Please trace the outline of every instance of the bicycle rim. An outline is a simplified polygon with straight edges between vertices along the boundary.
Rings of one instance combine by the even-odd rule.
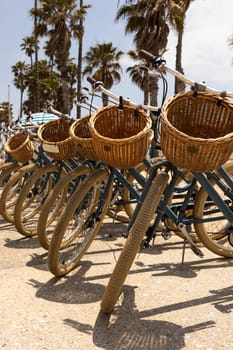
[[[65,170],[60,168],[59,165],[54,164],[50,164],[38,169],[29,177],[20,194],[17,200],[15,208],[14,216],[14,220],[15,226],[19,233],[25,236],[29,237],[37,234],[37,223],[40,212],[44,202],[58,178],[64,174]]]
[[[98,218],[95,219],[95,213],[99,203],[101,194],[109,177],[109,171],[106,169],[98,169],[90,174],[78,187],[70,198],[58,222],[51,240],[48,253],[48,265],[51,272],[58,277],[66,274],[75,268],[89,247],[99,230],[108,208],[111,196],[111,188],[109,189],[107,198],[105,200],[103,209]]]
[[[67,203],[74,189],[73,187],[78,185],[90,172],[90,167],[86,165],[78,167],[72,171],[61,178],[57,184],[56,184],[44,203],[38,220],[37,228],[37,232],[39,240],[41,245],[44,249],[48,250],[52,236],[54,232],[57,223],[63,210]]]

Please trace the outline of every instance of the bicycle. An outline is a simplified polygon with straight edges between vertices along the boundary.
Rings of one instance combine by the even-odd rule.
[[[21,162],[19,162],[15,159],[8,153],[7,153],[5,149],[5,145],[7,141],[13,135],[17,129],[18,125],[16,121],[15,123],[8,124],[6,123],[2,123],[2,129],[3,129],[1,134],[2,152],[4,160],[0,165],[0,185],[2,188],[6,184],[10,177],[9,175],[11,175],[18,169],[22,166]]]
[[[18,231],[25,236],[30,237],[37,234],[37,221],[44,202],[57,182],[74,169],[80,166],[82,161],[79,157],[73,157],[76,153],[75,146],[72,150],[73,143],[70,144],[68,131],[69,127],[72,122],[68,117],[50,107],[54,114],[64,119],[58,119],[49,121],[41,126],[38,132],[45,133],[45,137],[49,138],[48,129],[52,129],[52,138],[54,139],[56,147],[61,147],[58,153],[51,141],[46,144],[39,147],[38,159],[35,161],[36,167],[24,185],[21,189],[14,208],[14,223]],[[63,203],[62,197],[61,200],[55,204],[58,212],[60,207]],[[65,188],[63,188],[63,196],[66,196]],[[44,153],[43,148],[45,148],[45,162],[44,160]],[[63,139],[58,141],[58,137]]]
[[[127,169],[127,174],[114,167],[102,162],[99,163],[97,168],[91,172],[69,199],[64,210],[61,215],[48,242],[48,238],[45,237],[45,248],[48,249],[48,265],[50,270],[54,275],[59,276],[66,274],[75,268],[99,231],[102,222],[106,214],[109,214],[109,207],[112,200],[118,209],[124,207],[129,217],[133,215],[133,209],[140,196],[141,191],[146,183],[148,172],[152,163],[145,158],[144,160],[145,164],[141,163],[135,168],[131,168]],[[104,89],[101,82],[97,82],[97,88],[103,90],[107,94],[108,90]],[[39,224],[44,225],[45,220],[39,220]],[[111,96],[119,100],[119,97],[115,97],[111,92]],[[142,176],[142,170],[146,172]],[[149,105],[148,109],[153,109]],[[114,195],[109,195],[111,191]],[[115,196],[120,197],[115,200]],[[118,109],[117,105],[114,110]],[[111,105],[108,109],[112,109]],[[44,228],[41,232],[45,232]],[[40,243],[44,244],[44,240]],[[46,213],[45,207],[44,212]]]
[[[58,181],[49,195],[44,202],[38,219],[37,228],[37,234],[41,245],[44,249],[48,250],[51,238],[54,232],[54,228],[59,217],[68,200],[73,192],[84,178],[88,174],[94,169],[95,165],[95,155],[89,152],[88,155],[88,160],[86,152],[83,152],[78,149],[77,152],[83,161],[83,163],[69,172]],[[71,128],[75,131],[76,137],[79,139],[77,135],[82,136],[82,143],[84,138],[83,137],[87,138],[88,145],[90,142],[87,137],[88,136],[86,126],[87,117],[82,117],[82,118],[73,123]],[[53,109],[53,114],[58,112]]]
[[[9,139],[5,145],[7,152],[19,162],[13,175],[6,184],[2,192],[0,210],[4,219],[14,224],[20,233],[26,236],[30,236],[35,234],[30,227],[26,227],[26,222],[30,222],[39,211],[41,205],[51,189],[54,183],[63,175],[68,171],[77,166],[79,160],[69,159],[67,161],[57,160],[53,160],[50,153],[44,151],[41,145],[38,141],[36,132],[43,122],[38,124],[29,119],[22,121],[15,126],[13,130],[20,130],[20,133],[15,134],[12,138]],[[48,122],[53,123],[54,118]],[[29,142],[30,148],[28,147],[27,142]],[[33,138],[33,145],[31,139],[31,138]]]
[[[6,166],[4,170],[1,174],[2,184],[5,184],[1,194],[0,211],[5,220],[13,223],[12,214],[12,210],[16,202],[16,199],[19,193],[19,186],[16,186],[17,181],[15,181],[16,174],[25,174],[24,169],[27,169],[26,172],[32,171],[35,166],[32,162],[29,165],[29,160],[33,157],[34,147],[29,135],[29,131],[24,127],[21,126],[18,121],[8,125],[8,138],[6,143],[4,144],[4,148],[7,155],[7,161]],[[22,187],[22,180],[21,185]]]
[[[147,140],[143,151],[143,156],[139,153],[139,159],[134,159],[132,165],[125,167],[122,163],[117,167],[110,166],[100,160],[95,168],[82,182],[74,192],[68,201],[65,208],[60,217],[50,241],[48,252],[48,265],[50,270],[54,275],[59,276],[66,274],[76,267],[78,263],[92,242],[99,230],[103,220],[109,209],[111,203],[117,204],[115,200],[119,194],[120,200],[117,206],[133,206],[140,196],[141,189],[146,184],[146,178],[142,173],[142,169],[150,168],[150,163],[145,157],[143,167],[136,168],[138,164],[142,160],[148,150],[153,134],[150,128],[151,124],[150,118],[135,105],[131,105],[127,104],[120,107],[124,109],[125,116],[128,113],[132,117],[135,112],[135,118],[145,118],[148,131]],[[110,111],[114,114],[119,112],[119,105],[112,105],[104,108],[106,112]],[[120,193],[122,188],[126,188],[130,196],[125,203]],[[120,97],[114,95],[102,87],[106,93],[110,94],[121,103]],[[136,184],[139,185],[137,190]]]
[[[143,190],[140,200],[137,204],[133,217],[129,225],[127,239],[111,275],[101,300],[100,308],[105,313],[110,313],[116,304],[129,271],[140,248],[149,246],[156,236],[156,229],[160,222],[169,218],[183,233],[185,239],[189,242],[192,249],[199,257],[204,256],[202,252],[192,240],[189,233],[192,224],[200,240],[207,248],[217,255],[233,258],[233,181],[231,176],[232,172],[232,163],[227,172],[227,164],[224,169],[222,165],[230,156],[233,146],[232,123],[226,133],[230,143],[224,159],[220,160],[216,167],[212,166],[207,162],[208,166],[199,164],[189,166],[192,171],[192,179],[188,186],[186,194],[179,206],[170,204],[170,199],[174,191],[177,178],[182,172],[177,166],[181,161],[185,168],[185,159],[177,160],[178,155],[171,156],[167,147],[164,133],[161,134],[161,146],[165,154],[170,160],[163,160],[152,167],[149,178]],[[225,102],[224,96],[233,97],[233,93],[222,92],[191,81],[181,74],[177,73],[180,79],[195,88],[193,92],[181,94],[174,97],[163,106],[161,116],[161,122],[165,124],[169,109],[174,107],[176,118],[181,110],[177,106],[180,98],[193,95],[194,104],[198,104],[201,97],[206,97],[206,91],[211,91],[215,99],[215,119],[217,119],[217,112]],[[140,51],[141,57],[147,60],[153,68],[160,72],[168,71],[174,75],[174,71],[167,68],[164,60],[154,56],[145,51]],[[228,100],[225,106],[229,111],[229,115],[233,120],[233,106]],[[200,184],[200,189],[196,194],[196,184]],[[195,200],[190,204],[190,199],[194,194]],[[192,112],[191,103],[186,105]],[[218,228],[213,230],[214,224],[218,224]],[[195,152],[194,146],[190,151]]]

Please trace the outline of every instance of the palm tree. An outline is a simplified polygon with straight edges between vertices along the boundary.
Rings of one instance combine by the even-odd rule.
[[[117,48],[113,47],[112,43],[100,43],[95,46],[91,46],[89,50],[84,57],[84,61],[86,62],[86,66],[82,73],[85,75],[93,75],[93,78],[98,81],[102,81],[106,89],[111,89],[114,83],[119,83],[121,79],[121,75],[122,69],[119,62],[121,57],[124,53],[120,50],[117,50]],[[104,93],[102,97],[103,105],[105,107],[108,103],[108,97]]]
[[[143,49],[147,50],[153,54],[163,53],[166,48],[168,37],[169,32],[169,28],[166,22],[166,1],[162,0],[140,0],[136,2],[136,4],[134,0],[128,0],[125,5],[119,8],[116,15],[116,20],[122,19],[126,19],[127,21],[125,28],[126,34],[130,33],[134,33],[134,42],[136,46],[136,49]]]
[[[4,101],[0,103],[0,125],[2,122],[7,123],[11,122],[12,118],[12,104],[9,104],[9,102]]]
[[[23,38],[22,44],[20,46],[23,51],[25,51],[25,54],[30,57],[31,65],[32,69],[34,65],[35,67],[35,75],[34,79],[35,91],[33,99],[34,99],[34,110],[38,112],[40,104],[39,101],[39,85],[38,66],[38,58],[37,54],[39,47],[37,38],[33,35]],[[33,57],[35,54],[35,64],[33,61]]]
[[[137,49],[141,49],[143,48],[156,55],[165,53],[169,31],[168,22],[176,30],[178,36],[176,50],[176,69],[183,74],[182,61],[182,41],[183,37],[185,16],[192,0],[138,0],[136,4],[134,0],[126,0],[126,5],[121,7],[117,13],[116,20],[120,18],[126,18],[128,22],[126,26],[126,33],[136,33],[134,39]],[[184,85],[176,79],[175,84],[175,93],[184,89]]]
[[[166,49],[168,39],[169,29],[166,17],[166,1],[160,0],[140,0],[136,2],[132,0],[128,0],[125,5],[121,6],[117,12],[116,16],[116,20],[122,19],[126,19],[127,21],[125,28],[125,34],[134,33],[134,37],[133,40],[136,46],[136,50],[144,49],[155,55],[160,55],[164,53]],[[157,105],[158,85],[158,79],[155,77],[149,77],[149,82],[144,86],[147,90],[150,86],[150,99],[149,103],[152,105]],[[149,91],[145,93],[149,94]]]
[[[35,111],[42,110],[49,100],[59,110],[62,106],[61,102],[60,83],[60,75],[58,72],[52,71],[50,63],[46,60],[39,60],[38,63],[38,72],[40,77],[39,81],[40,99],[40,108]],[[23,106],[23,110],[34,111],[34,98],[36,93],[35,78],[35,66],[34,66],[27,71],[28,93],[28,99],[24,101]]]
[[[183,74],[184,72],[182,66],[182,43],[183,39],[184,27],[186,13],[190,5],[191,1],[195,1],[193,0],[172,0],[170,2],[168,10],[169,10],[169,20],[173,28],[176,30],[177,34],[176,58],[176,70]],[[177,93],[185,90],[185,84],[176,78],[175,81],[175,93]]]
[[[34,28],[35,46],[35,86],[34,105],[35,111],[39,111],[40,109],[40,98],[39,79],[39,68],[38,64],[39,60],[38,54],[39,50],[39,46],[38,43],[39,43],[37,31],[36,30],[38,22],[38,18],[36,14],[38,7],[38,0],[34,0],[34,8],[35,12],[34,17]]]
[[[77,16],[76,21],[77,19],[77,25],[76,22],[72,29],[74,36],[74,37],[78,39],[78,51],[77,78],[77,99],[79,100],[81,94],[82,74],[82,62],[83,46],[84,26],[83,24],[84,22],[85,17],[87,13],[87,9],[88,9],[92,6],[90,5],[85,5],[83,4],[83,0],[79,0],[79,11],[77,12]],[[76,114],[77,119],[80,118],[81,114],[81,108],[77,103],[77,107]]]
[[[131,60],[136,62],[135,65],[131,66],[126,69],[126,72],[130,74],[129,75],[133,83],[134,83],[143,91],[144,95],[144,102],[143,102],[146,106],[149,102],[149,85],[148,87],[149,82],[149,78],[148,69],[143,69],[143,67],[141,63],[140,62],[140,58],[136,51],[132,50],[131,50],[126,54],[128,54]]]
[[[39,36],[46,36],[49,38],[47,42],[47,52],[49,52],[51,57],[55,57],[57,65],[61,75],[62,98],[63,106],[62,111],[65,113],[70,113],[71,109],[71,101],[69,85],[69,81],[67,63],[69,59],[72,35],[73,30],[77,30],[77,26],[79,23],[80,15],[80,11],[78,8],[75,0],[44,0],[40,2],[41,6],[38,8],[31,9],[31,15],[36,16],[38,21],[35,30],[35,34]]]
[[[20,46],[21,48],[30,59],[31,63],[31,66],[33,66],[33,56],[35,53],[36,40],[34,36],[28,36],[22,39],[22,44]]]
[[[20,61],[13,66],[12,67],[12,71],[14,74],[14,84],[20,91],[20,113],[19,117],[21,118],[22,116],[23,96],[24,91],[25,91],[28,86],[28,81],[27,76],[28,78],[28,72],[30,68],[31,67],[24,62]]]

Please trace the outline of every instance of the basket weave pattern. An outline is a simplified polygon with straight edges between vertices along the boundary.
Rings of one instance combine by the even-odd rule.
[[[132,106],[125,105],[122,111],[118,108],[120,106],[112,105],[100,109],[95,114],[91,116],[89,123],[90,130],[94,141],[95,151],[99,159],[111,166],[122,169],[134,167],[142,161],[147,152],[153,137],[153,132],[151,128],[151,120],[143,110],[139,110]]]
[[[43,148],[47,155],[56,160],[65,160],[75,156],[76,152],[76,145],[75,143],[69,134],[69,129],[72,121],[68,119],[58,119],[56,120],[49,121],[42,125],[38,130],[38,136],[41,142],[42,142]]]
[[[75,121],[71,126],[69,131],[70,135],[76,144],[77,148],[77,151],[85,158],[96,161],[98,160],[98,158],[95,151],[94,141],[90,132],[89,127],[89,122],[90,116],[85,116]]]
[[[12,156],[12,158],[19,162],[25,163],[29,161],[33,156],[34,148],[32,141],[30,140],[29,135],[23,132],[20,132],[10,137],[7,141],[4,146],[5,151]]]
[[[205,92],[199,92],[196,97],[192,91],[179,94],[169,99],[164,105],[162,109],[161,120],[161,147],[164,154],[167,159],[179,168],[184,168],[196,172],[207,172],[215,170],[225,163],[229,158],[233,151],[233,105],[229,100],[223,99],[216,95]]]

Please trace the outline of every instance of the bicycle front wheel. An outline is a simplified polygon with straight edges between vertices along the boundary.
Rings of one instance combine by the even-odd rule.
[[[65,170],[56,164],[50,164],[38,169],[28,178],[26,183],[22,189],[15,206],[14,217],[14,222],[15,226],[19,233],[27,237],[33,236],[37,234],[37,223],[38,217],[44,202],[48,195],[52,189],[54,184],[59,178],[65,174]]]
[[[128,237],[119,257],[103,295],[101,302],[101,309],[104,313],[108,313],[112,311],[121,292],[122,288],[135,257],[139,250],[142,241],[146,232],[150,225],[152,217],[155,213],[168,182],[169,177],[167,173],[161,172],[154,179],[149,189],[134,221],[131,227]]]
[[[63,276],[75,268],[91,244],[99,230],[110,203],[112,188],[112,183],[109,189],[106,198],[101,198],[109,178],[109,173],[108,169],[97,169],[90,174],[77,188],[72,195],[69,200],[66,207],[62,213],[60,219],[57,224],[53,235],[50,242],[48,253],[48,266],[50,271],[56,276]],[[100,203],[104,203],[101,211],[97,213]]]
[[[72,193],[81,182],[90,172],[91,168],[87,165],[83,165],[75,169],[68,173],[60,179],[44,202],[38,221],[37,226],[37,232],[39,240],[41,245],[44,249],[48,250],[50,243],[52,237],[57,223],[63,210],[67,203]]]

